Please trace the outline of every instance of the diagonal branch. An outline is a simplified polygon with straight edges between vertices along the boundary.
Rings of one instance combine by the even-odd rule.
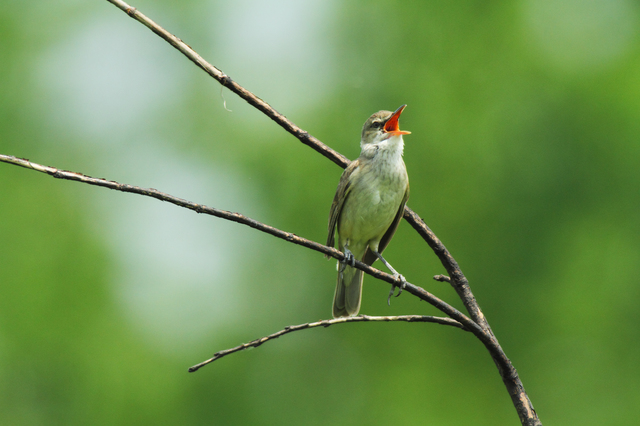
[[[466,330],[463,325],[456,321],[449,318],[415,315],[393,316],[373,316],[361,315],[354,317],[346,317],[320,321],[285,327],[284,329],[272,334],[232,348],[215,353],[211,358],[204,361],[189,368],[188,372],[194,372],[202,367],[227,355],[253,347],[257,347],[268,341],[292,332],[321,326],[326,327],[336,324],[356,322],[390,322],[394,321],[415,322],[426,322],[452,326]]]
[[[269,104],[241,86],[220,70],[206,61],[189,46],[177,37],[170,33],[133,7],[120,0],[107,0],[137,21],[143,24],[178,50],[199,67],[220,83],[262,112],[295,137],[318,152],[343,168],[347,166],[349,161],[346,157],[327,146],[296,125],[270,106]]]
[[[478,304],[470,288],[467,280],[456,261],[444,245],[425,223],[421,217],[417,215],[414,211],[406,207],[404,213],[404,217],[411,225],[423,238],[428,244],[438,257],[449,274],[449,282],[456,291],[463,302],[472,319],[479,325],[488,332],[492,333],[491,329]]]

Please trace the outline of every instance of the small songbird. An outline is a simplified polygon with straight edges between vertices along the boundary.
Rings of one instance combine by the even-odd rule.
[[[355,259],[370,265],[379,258],[393,274],[404,282],[404,277],[397,273],[381,255],[393,236],[403,215],[405,205],[409,196],[409,183],[406,168],[402,158],[404,145],[402,136],[411,132],[399,130],[399,118],[406,105],[402,105],[395,112],[381,111],[375,113],[364,123],[361,139],[361,153],[358,159],[350,163],[341,176],[331,208],[329,218],[327,246],[333,247],[336,227],[338,234],[338,249],[345,254],[345,260],[338,263],[338,275],[333,304],[333,318],[358,315],[361,303],[363,272],[353,267]]]

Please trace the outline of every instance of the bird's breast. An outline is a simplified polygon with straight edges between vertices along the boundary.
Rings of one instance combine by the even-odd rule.
[[[341,241],[356,240],[365,243],[371,241],[379,241],[391,224],[402,202],[408,183],[408,179],[405,166],[401,156],[381,156],[377,155],[373,158],[362,162],[361,166],[351,175],[351,189],[343,207],[338,223],[338,229]]]

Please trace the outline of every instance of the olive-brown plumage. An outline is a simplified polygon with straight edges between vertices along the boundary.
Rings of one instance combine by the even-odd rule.
[[[403,215],[405,205],[409,196],[409,183],[405,165],[402,158],[404,143],[401,135],[411,133],[399,130],[398,119],[406,104],[394,112],[382,111],[373,114],[365,123],[362,131],[360,156],[349,165],[342,174],[331,208],[329,218],[327,245],[334,247],[336,229],[338,234],[338,249],[347,256],[370,265],[379,258],[395,275],[399,275],[381,255],[393,236]],[[333,306],[333,314],[335,318],[355,315],[359,312],[361,301],[363,273],[350,265],[348,260],[338,264],[338,274]]]

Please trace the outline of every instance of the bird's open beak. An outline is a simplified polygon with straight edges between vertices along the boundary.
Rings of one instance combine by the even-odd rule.
[[[387,121],[384,126],[384,131],[394,136],[401,135],[409,134],[412,132],[407,131],[403,131],[399,129],[399,118],[402,112],[406,106],[406,104],[399,107]]]

